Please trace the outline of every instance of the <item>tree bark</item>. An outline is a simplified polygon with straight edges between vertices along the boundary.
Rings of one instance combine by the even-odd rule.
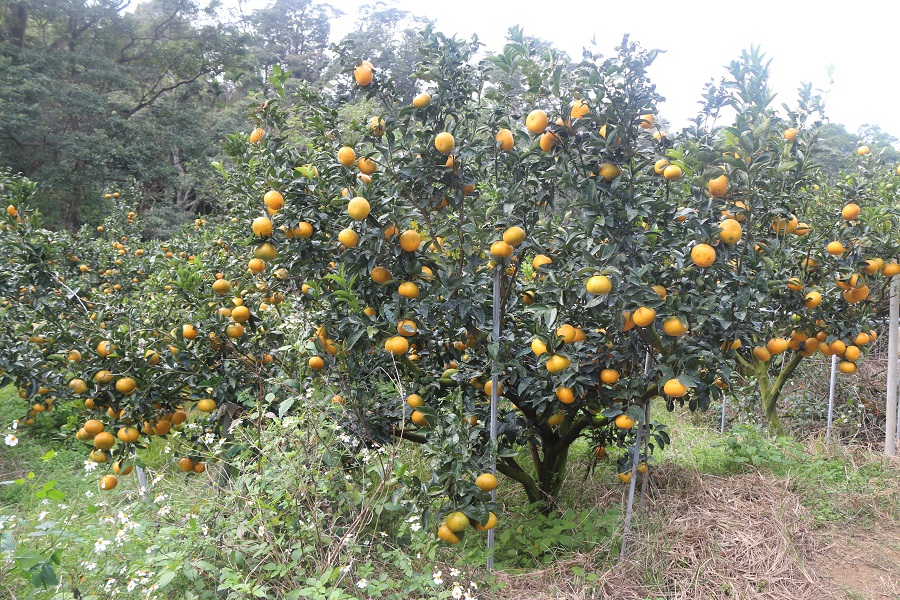
[[[28,13],[27,6],[23,3],[13,4],[9,7],[10,18],[10,23],[9,34],[13,44],[19,48],[24,48],[28,19]]]

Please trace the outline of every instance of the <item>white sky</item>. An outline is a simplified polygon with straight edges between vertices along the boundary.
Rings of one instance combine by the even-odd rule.
[[[755,0],[739,2],[699,0],[676,3],[598,2],[590,0],[557,3],[528,0],[455,0],[448,2],[420,2],[397,0],[398,7],[435,20],[438,31],[463,37],[476,33],[488,49],[501,49],[509,26],[520,25],[527,34],[545,38],[577,59],[595,34],[600,52],[609,57],[625,32],[644,47],[667,50],[658,57],[649,73],[659,92],[668,99],[660,111],[679,130],[696,112],[704,82],[724,75],[724,67],[752,44],[759,45],[771,63],[771,86],[778,94],[773,105],[794,104],[799,83],[810,82],[817,88],[828,88],[827,64],[835,65],[834,82],[826,99],[826,113],[831,121],[843,124],[853,133],[862,123],[878,124],[885,131],[900,139],[900,111],[897,107],[900,84],[897,68],[900,4],[895,0],[859,0],[852,2],[829,0]],[[348,0],[324,0],[348,14],[333,24],[333,35],[338,39],[354,25],[356,8],[363,2]]]

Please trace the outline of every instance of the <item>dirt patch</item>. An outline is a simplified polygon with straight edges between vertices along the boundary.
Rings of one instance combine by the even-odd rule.
[[[655,470],[654,482],[644,510],[637,519],[628,559],[618,562],[615,551],[571,556],[545,570],[523,574],[497,573],[505,587],[493,597],[519,600],[542,598],[641,600],[700,600],[745,598],[778,600],[873,599],[900,599],[900,531],[895,527],[889,539],[870,537],[850,543],[839,537],[844,531],[825,535],[811,529],[812,520],[788,481],[753,473],[725,478],[701,474],[681,467],[665,466]],[[575,574],[582,570],[597,577],[592,582]]]
[[[810,564],[833,589],[840,591],[848,598],[864,598],[868,600],[897,600],[900,596],[900,527],[895,522],[885,527],[879,526],[868,532],[855,531],[853,540],[845,537],[846,532],[837,532],[831,536],[832,540],[826,551],[811,560]]]

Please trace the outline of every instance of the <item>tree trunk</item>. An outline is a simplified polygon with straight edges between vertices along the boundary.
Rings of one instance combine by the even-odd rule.
[[[773,381],[770,377],[768,363],[760,362],[754,358],[750,369],[758,384],[761,400],[765,415],[769,425],[770,432],[776,435],[783,436],[786,432],[777,410],[777,402],[784,387],[801,361],[803,357],[800,353],[794,353],[790,360],[784,365]]]
[[[10,21],[9,33],[12,43],[19,48],[24,48],[28,19],[28,13],[27,6],[23,3],[11,5],[9,9]]]

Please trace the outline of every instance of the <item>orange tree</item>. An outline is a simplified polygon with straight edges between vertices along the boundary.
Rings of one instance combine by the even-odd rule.
[[[351,61],[352,48],[340,49],[361,93],[382,103],[368,123],[343,122],[323,98],[307,109],[305,145],[289,145],[288,117],[274,98],[256,112],[259,128],[255,141],[234,137],[228,146],[235,165],[227,178],[240,228],[254,231],[256,245],[272,244],[276,251],[266,269],[285,268],[311,322],[305,335],[310,382],[333,388],[354,428],[378,441],[400,438],[422,443],[433,462],[432,480],[419,484],[422,496],[446,498],[436,516],[460,512],[485,524],[491,506],[475,475],[488,469],[490,451],[496,452],[499,471],[522,485],[531,501],[545,502],[560,492],[571,443],[586,435],[599,447],[630,444],[635,421],[651,427],[653,446],[669,442],[664,429],[646,422],[646,407],[655,396],[705,409],[730,378],[737,341],[763,330],[762,323],[735,316],[735,308],[757,293],[757,307],[776,292],[769,267],[741,225],[727,233],[720,226],[722,208],[735,200],[707,192],[707,179],[733,168],[732,177],[763,168],[732,156],[723,163],[712,146],[730,141],[710,133],[678,150],[655,123],[657,95],[645,72],[655,56],[625,39],[613,58],[594,56],[572,65],[551,50],[539,51],[516,36],[501,54],[475,65],[473,45],[426,32],[417,77],[425,91],[408,107],[393,102],[391,82],[364,60]],[[492,449],[487,433],[489,376],[499,373],[502,397],[498,446]],[[496,269],[501,271],[501,335],[493,337],[491,281]],[[766,231],[785,206],[768,203],[749,224]],[[782,328],[788,315],[776,312],[766,319],[765,328]],[[767,187],[780,165],[764,163]],[[441,537],[455,542],[453,523]]]
[[[772,431],[785,433],[777,411],[777,399],[801,361],[817,352],[840,356],[840,371],[851,374],[865,344],[874,339],[874,309],[887,291],[879,276],[897,274],[897,240],[890,232],[898,225],[898,215],[882,192],[891,192],[890,186],[872,182],[885,177],[886,169],[876,167],[864,146],[847,166],[856,170],[836,187],[827,186],[815,161],[822,115],[822,98],[813,94],[809,85],[800,86],[797,107],[784,107],[786,115],[780,118],[771,105],[774,95],[768,87],[768,63],[755,48],[728,66],[729,79],[708,88],[703,112],[679,140],[685,160],[695,174],[693,184],[703,190],[702,202],[689,208],[685,223],[697,229],[696,219],[721,219],[719,239],[727,261],[717,273],[716,295],[721,299],[719,309],[736,347],[732,351],[740,373],[756,386]],[[732,126],[716,126],[722,109],[737,114]]]
[[[13,383],[27,404],[21,423],[30,426],[37,415],[63,405],[76,438],[92,448],[89,459],[104,466],[101,487],[111,489],[149,439],[182,429],[192,407],[199,413],[182,433],[192,469],[209,453],[206,433],[224,434],[234,416],[266,406],[263,381],[281,370],[272,352],[280,345],[280,317],[275,309],[252,317],[242,305],[245,298],[264,308],[266,299],[275,308],[283,298],[244,273],[246,262],[228,253],[229,245],[200,218],[193,227],[165,242],[142,242],[135,213],[124,206],[114,211],[98,230],[82,231],[75,236],[43,230],[29,206],[35,187],[25,179],[10,177],[4,183],[4,199],[8,202],[0,244],[9,261],[0,278],[3,303],[0,364],[4,383]]]

